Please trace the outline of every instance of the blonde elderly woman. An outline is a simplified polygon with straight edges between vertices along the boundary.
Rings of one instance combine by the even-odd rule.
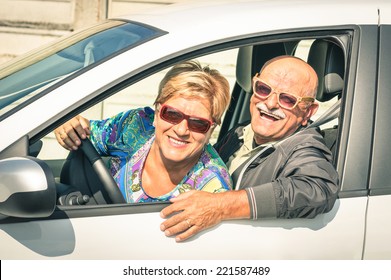
[[[130,110],[104,120],[94,120],[90,121],[80,116],[75,117],[55,130],[55,134],[60,145],[69,150],[76,150],[81,143],[79,136],[83,138],[89,137],[94,146],[101,156],[111,156],[110,170],[127,203],[159,201],[167,201],[183,192],[190,190],[201,190],[211,192],[221,192],[231,189],[232,182],[225,165],[209,142],[212,133],[216,125],[220,124],[222,115],[229,102],[229,85],[226,79],[216,70],[201,66],[197,61],[188,61],[172,67],[164,77],[159,86],[159,93],[154,103],[155,109],[148,107]]]

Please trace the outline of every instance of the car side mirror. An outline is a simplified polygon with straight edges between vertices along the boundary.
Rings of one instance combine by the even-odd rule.
[[[32,157],[14,157],[0,160],[0,216],[5,217],[35,218],[48,217],[53,213],[56,205],[56,189],[54,177],[52,172],[48,165],[43,161]]]

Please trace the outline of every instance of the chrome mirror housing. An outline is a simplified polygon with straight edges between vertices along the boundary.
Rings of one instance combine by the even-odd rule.
[[[54,211],[56,204],[56,190],[54,177],[52,171],[44,161],[31,157],[14,157],[0,160],[0,215],[4,217],[37,218],[50,216]]]

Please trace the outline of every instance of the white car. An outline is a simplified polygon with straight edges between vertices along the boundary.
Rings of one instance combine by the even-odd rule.
[[[318,259],[391,259],[391,171],[391,151],[389,142],[391,132],[391,1],[288,1],[267,1],[197,1],[192,4],[179,4],[113,19],[69,36],[58,42],[0,66],[0,259]],[[159,229],[162,220],[158,213],[169,203],[129,204],[117,203],[110,193],[110,180],[101,161],[90,164],[99,170],[97,176],[81,152],[64,155],[64,150],[53,141],[52,131],[63,122],[77,114],[104,117],[128,108],[152,105],[161,75],[174,64],[191,58],[206,61],[229,77],[232,69],[232,104],[225,117],[216,140],[236,124],[249,119],[248,105],[251,94],[251,78],[269,58],[283,54],[297,55],[307,60],[317,70],[320,80],[319,100],[323,112],[315,123],[321,127],[334,156],[334,163],[339,173],[341,190],[334,209],[313,219],[236,220],[224,222],[180,244],[165,236]],[[142,90],[149,85],[148,92]]]

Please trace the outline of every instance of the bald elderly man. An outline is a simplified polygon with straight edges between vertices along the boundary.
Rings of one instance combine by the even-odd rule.
[[[337,172],[332,164],[332,156],[317,128],[306,128],[311,117],[316,113],[318,106],[315,100],[318,83],[316,72],[304,61],[294,56],[279,56],[265,63],[260,72],[253,77],[253,93],[250,102],[251,123],[239,126],[231,130],[215,147],[227,165],[238,190],[214,194],[198,191],[191,191],[172,199],[172,204],[161,211],[161,216],[166,219],[161,225],[161,230],[168,236],[176,236],[176,241],[182,241],[205,229],[213,226],[224,220],[239,219],[292,218],[312,218],[321,213],[326,213],[332,209],[339,191]]]

